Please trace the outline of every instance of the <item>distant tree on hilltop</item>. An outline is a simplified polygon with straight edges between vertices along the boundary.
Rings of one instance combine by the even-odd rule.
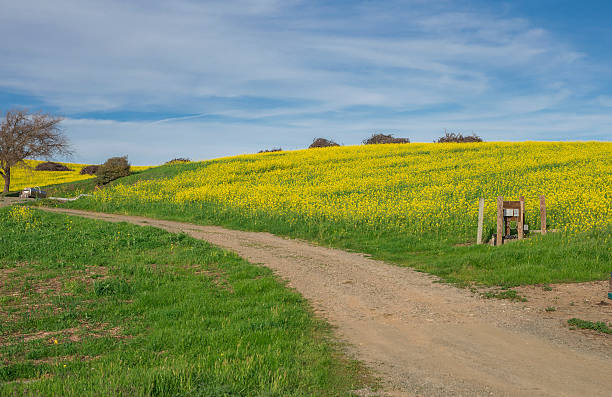
[[[327,139],[323,138],[315,138],[309,148],[318,148],[329,147],[340,146],[339,144],[332,140]]]
[[[410,138],[397,138],[390,134],[384,134],[380,133],[378,134],[373,134],[370,138],[364,139],[362,143],[367,145],[370,144],[397,144],[410,143]]]
[[[96,182],[98,186],[102,186],[112,181],[122,177],[129,176],[131,172],[131,167],[128,161],[127,155],[120,157],[113,157],[106,160],[103,164],[99,166],[96,172]]]
[[[465,136],[460,133],[450,133],[445,131],[445,135],[439,138],[436,142],[439,143],[460,143],[479,142],[483,142],[482,138],[475,134]]]

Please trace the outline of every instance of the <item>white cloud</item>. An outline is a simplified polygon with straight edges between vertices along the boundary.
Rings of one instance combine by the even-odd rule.
[[[576,140],[609,139],[612,131],[612,115],[586,115],[562,113],[532,113],[515,120],[508,117],[491,115],[485,118],[478,114],[452,113],[433,119],[424,115],[411,117],[409,121],[392,117],[379,117],[371,119],[353,119],[297,118],[283,125],[274,125],[237,121],[212,121],[203,119],[171,120],[163,123],[137,122],[122,122],[103,120],[67,119],[64,123],[70,139],[80,149],[72,160],[86,162],[101,162],[111,156],[128,154],[132,163],[142,165],[160,163],[175,157],[189,157],[195,160],[200,160],[246,153],[254,153],[262,149],[277,147],[289,150],[306,148],[317,137],[329,137],[343,144],[355,145],[372,133],[381,130],[393,132],[398,136],[409,136],[413,142],[429,142],[442,135],[445,128],[469,134],[475,132],[489,141],[501,141],[536,140]]]
[[[596,78],[587,56],[526,19],[507,16],[494,10],[464,11],[452,2],[404,1],[337,6],[310,2],[272,0],[140,2],[69,0],[1,1],[0,37],[11,38],[0,43],[0,89],[35,95],[66,114],[118,110],[189,114],[178,118],[161,116],[158,124],[66,120],[66,125],[84,153],[115,148],[104,144],[102,133],[118,137],[119,130],[131,149],[150,162],[157,150],[162,161],[165,148],[181,151],[203,144],[202,154],[234,149],[224,144],[225,135],[212,139],[208,131],[236,131],[248,151],[266,144],[299,146],[320,134],[347,136],[346,141],[356,143],[372,129],[389,128],[404,130],[409,127],[426,141],[443,128],[463,128],[501,137],[512,130],[516,139],[553,135],[604,134],[610,120],[600,107],[608,106],[609,98],[602,95],[587,115],[568,116],[564,112],[590,91]],[[270,98],[279,103],[254,106],[238,99],[246,97]],[[165,140],[165,134],[184,128],[191,141]],[[358,114],[350,109],[361,106],[379,108],[381,113]],[[158,138],[160,147],[139,148],[137,139],[153,142]],[[450,108],[433,114],[417,112],[438,106]],[[205,118],[218,116],[214,123]]]

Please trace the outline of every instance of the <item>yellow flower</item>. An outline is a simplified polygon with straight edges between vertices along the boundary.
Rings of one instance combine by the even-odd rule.
[[[20,190],[27,187],[46,186],[53,184],[63,183],[77,181],[96,177],[93,175],[81,175],[80,170],[88,165],[84,164],[62,163],[73,171],[34,171],[33,168],[43,161],[26,160],[26,164],[31,168],[19,167],[19,166],[11,168],[11,190]],[[143,166],[131,166],[132,170],[136,170],[140,171],[151,167]]]
[[[246,155],[207,161],[203,167],[179,174],[173,178],[144,180],[132,185],[118,185],[96,192],[93,198],[103,203],[139,202],[143,204],[170,202],[179,205],[186,203],[203,206],[211,203],[221,210],[225,208],[239,209],[245,217],[257,218],[258,214],[277,217],[291,225],[306,220],[340,223],[351,228],[379,231],[385,229],[418,237],[428,233],[472,238],[478,214],[478,197],[485,197],[485,224],[494,226],[497,195],[516,200],[521,195],[525,196],[527,221],[535,229],[539,229],[539,194],[546,194],[549,227],[563,229],[571,232],[604,227],[612,222],[612,143],[602,142],[569,143],[547,142],[525,142],[521,143],[496,143],[373,145],[338,147],[265,154]]]

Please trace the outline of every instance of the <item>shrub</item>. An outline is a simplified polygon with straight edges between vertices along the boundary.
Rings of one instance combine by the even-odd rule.
[[[387,135],[380,133],[378,134],[374,134],[370,137],[364,140],[363,139],[363,144],[397,144],[410,143],[410,140],[407,138],[394,138],[392,134]]]
[[[173,159],[163,164],[165,165],[169,165],[174,164],[191,162],[191,159],[187,158],[176,158],[174,159]]]
[[[282,148],[274,148],[270,149],[261,150],[257,153],[263,153],[278,152],[282,151]]]
[[[446,132],[444,136],[441,137],[435,142],[440,143],[456,143],[479,142],[483,142],[482,138],[475,134],[469,135],[470,136],[465,136],[460,133],[450,133]]]
[[[104,185],[116,179],[130,175],[130,165],[126,156],[123,157],[116,157],[110,158],[103,164],[98,168],[97,175],[97,181],[96,181],[98,185]]]
[[[84,167],[83,167],[80,172],[81,175],[95,175],[97,172],[99,168],[99,166],[97,165],[89,165]]]
[[[339,144],[331,140],[330,140],[323,138],[315,138],[309,148],[316,148],[329,147],[340,146]]]
[[[59,163],[51,162],[46,162],[38,164],[35,168],[35,171],[72,171],[71,169],[64,165]]]

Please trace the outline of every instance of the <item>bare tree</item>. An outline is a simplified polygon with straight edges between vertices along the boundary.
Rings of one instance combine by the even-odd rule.
[[[11,176],[11,168],[18,165],[26,166],[25,159],[32,159],[51,156],[57,154],[70,154],[69,144],[59,125],[62,118],[43,113],[30,113],[25,110],[8,110],[0,125],[0,174],[4,179],[4,194],[9,191]]]

